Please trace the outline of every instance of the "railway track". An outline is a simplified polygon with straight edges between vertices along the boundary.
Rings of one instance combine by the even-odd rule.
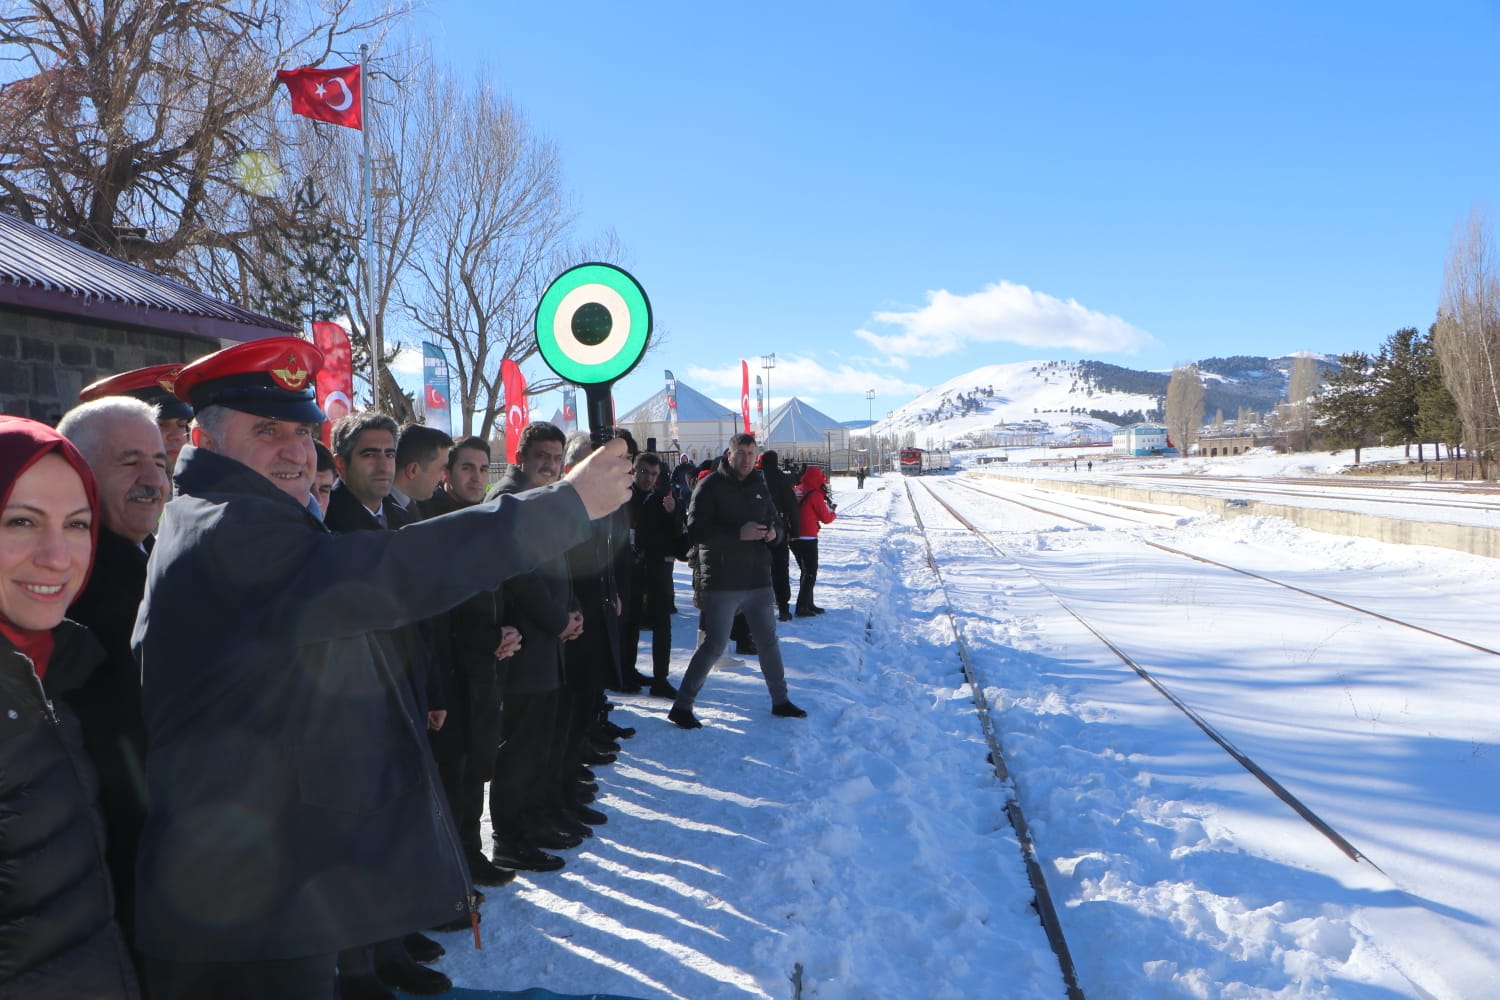
[[[1291,591],[1375,619],[1490,655],[1500,656],[1500,650],[1411,622],[1386,613],[1367,608],[1250,570],[1192,553],[1149,539],[1137,538],[1139,543],[1159,551],[1231,572]],[[1089,527],[1100,527],[1096,522],[1059,512],[1056,508],[1061,507],[1088,513],[1087,508],[1057,500],[1049,500],[1049,507],[1042,507],[994,493],[962,480],[952,480],[953,484],[977,493],[991,500],[1012,504],[1039,513]],[[1094,511],[1095,516],[1104,516],[1146,525],[1150,520],[1136,520],[1116,513]],[[964,524],[969,524],[929,488],[928,493]],[[983,536],[979,530],[970,526],[975,531]]]
[[[1020,568],[1066,612],[1126,666],[1146,682],[1246,771],[1254,777],[1311,827],[1353,861],[1366,864],[1377,871],[1383,871],[1361,851],[1197,712],[1067,601],[1035,573],[935,492],[930,486],[923,484],[918,489],[1008,564]],[[920,518],[912,482],[907,482],[908,501],[925,539],[927,529]],[[976,704],[982,699],[980,679],[970,677],[969,682],[976,692]]]

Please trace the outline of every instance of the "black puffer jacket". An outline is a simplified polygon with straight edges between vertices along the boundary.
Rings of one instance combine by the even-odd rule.
[[[784,541],[785,534],[764,478],[759,470],[753,470],[743,479],[736,479],[722,461],[711,474],[700,481],[694,493],[687,517],[689,539],[697,546],[701,587],[706,590],[748,590],[771,586],[771,563],[770,546]],[[742,541],[738,535],[746,521],[771,525],[778,531],[775,541]]]
[[[31,661],[0,636],[0,999],[53,1000],[136,998],[139,994],[124,939],[113,919],[113,899],[105,863],[103,825],[95,807],[96,785],[76,718],[59,697],[82,684],[103,659],[102,649],[85,629],[66,621],[53,630],[55,645],[43,683],[39,681]]]

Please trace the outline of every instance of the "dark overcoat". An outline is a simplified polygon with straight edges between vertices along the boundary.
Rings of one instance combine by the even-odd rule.
[[[504,691],[518,694],[538,694],[559,689],[562,685],[564,666],[564,643],[557,637],[567,626],[569,615],[579,607],[572,588],[567,560],[561,552],[570,546],[563,545],[556,557],[542,561],[528,574],[510,579],[502,589],[507,624],[516,627],[522,634],[522,647],[504,663]],[[490,498],[522,492],[527,488],[525,474],[513,465],[490,490]]]
[[[114,920],[114,905],[105,861],[103,824],[95,809],[96,782],[83,745],[78,721],[60,696],[78,688],[104,657],[97,642],[81,627],[66,621],[53,630],[54,647],[44,679],[39,679],[31,661],[0,635],[0,997],[55,1000],[136,998],[139,994],[124,938]]]
[[[481,505],[394,531],[333,534],[263,475],[225,456],[189,447],[178,460],[177,495],[166,507],[135,632],[149,742],[147,769],[151,802],[139,867],[139,944],[148,955],[167,959],[228,962],[312,956],[397,937],[465,914],[469,890],[466,867],[402,670],[373,633],[436,614],[586,538],[589,520],[577,493],[566,485]]]
[[[748,590],[771,586],[771,561],[770,546],[784,541],[784,529],[766,483],[759,470],[753,470],[743,479],[737,479],[723,462],[714,471],[700,481],[694,493],[687,516],[689,538],[698,548],[699,574],[704,590]],[[746,522],[770,525],[777,530],[774,541],[743,541],[738,535]]]

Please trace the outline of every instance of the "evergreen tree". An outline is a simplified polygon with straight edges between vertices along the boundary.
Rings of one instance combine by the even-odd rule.
[[[1328,375],[1323,392],[1310,404],[1315,419],[1332,449],[1351,447],[1355,450],[1355,465],[1359,464],[1362,448],[1373,438],[1378,386],[1372,358],[1363,351],[1340,355],[1338,370]]]

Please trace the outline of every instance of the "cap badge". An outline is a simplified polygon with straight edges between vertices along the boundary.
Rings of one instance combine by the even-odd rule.
[[[288,353],[284,367],[270,369],[269,373],[277,384],[290,391],[300,391],[303,387],[309,373],[308,369],[301,367],[294,353]]]
[[[182,370],[183,366],[176,366],[161,374],[157,379],[157,383],[163,390],[169,394],[175,394],[175,382]]]

